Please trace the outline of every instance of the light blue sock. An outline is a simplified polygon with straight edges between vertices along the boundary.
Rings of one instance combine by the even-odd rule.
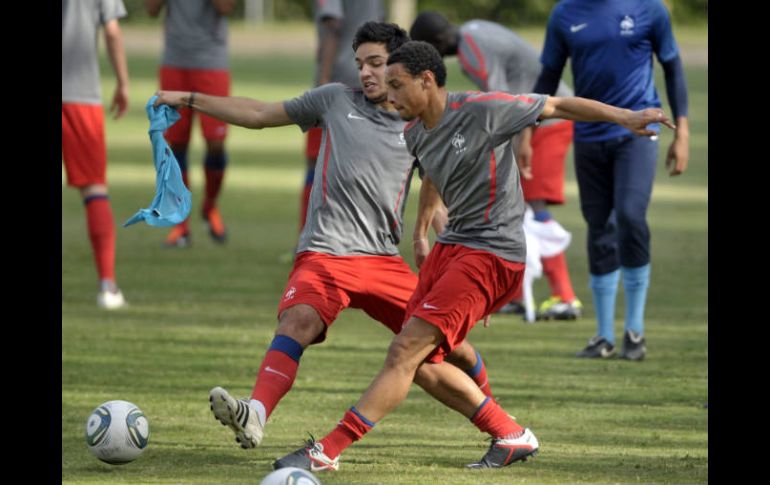
[[[593,299],[597,321],[597,335],[601,336],[614,345],[615,341],[614,328],[614,320],[616,299],[620,269],[615,271],[601,275],[590,274],[589,284],[593,294]]]
[[[630,330],[638,334],[644,334],[644,311],[648,286],[650,277],[650,263],[636,268],[625,267],[621,267],[622,272],[626,306],[625,317],[625,330]]]

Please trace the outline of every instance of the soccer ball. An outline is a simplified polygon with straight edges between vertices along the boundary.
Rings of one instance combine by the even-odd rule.
[[[87,420],[85,436],[89,451],[101,461],[111,464],[124,464],[135,460],[147,447],[149,435],[149,427],[148,420],[137,406],[129,402],[121,400],[113,400],[102,404],[93,411]]]
[[[321,485],[321,483],[313,474],[306,470],[294,467],[286,467],[274,471],[265,477],[260,483],[260,485]]]

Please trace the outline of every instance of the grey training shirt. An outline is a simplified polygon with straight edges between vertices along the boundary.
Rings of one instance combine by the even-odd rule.
[[[516,95],[500,92],[484,93],[449,93],[445,112],[437,126],[428,131],[420,119],[413,120],[404,129],[409,152],[416,157],[428,176],[436,186],[448,210],[449,219],[446,227],[437,240],[447,244],[460,244],[471,248],[487,250],[509,261],[526,262],[526,246],[522,225],[525,206],[511,144],[511,137],[525,127],[535,123],[544,106],[546,96],[534,94]]]
[[[407,152],[403,133],[404,123],[396,112],[387,112],[368,101],[362,92],[338,83],[332,83],[310,90],[301,96],[285,102],[284,106],[291,119],[305,131],[313,127],[323,127],[323,136],[315,169],[315,175],[306,222],[296,252],[314,251],[335,255],[397,255],[402,231],[404,207],[414,166],[412,157]]]
[[[102,104],[99,76],[98,51],[98,33],[99,27],[114,19],[123,17],[127,14],[122,0],[62,0],[62,103]]]
[[[228,40],[228,26],[226,17],[218,13],[210,0],[166,0],[166,13],[164,21],[164,47],[161,65],[182,68],[219,70],[228,69],[229,65],[227,44]]]

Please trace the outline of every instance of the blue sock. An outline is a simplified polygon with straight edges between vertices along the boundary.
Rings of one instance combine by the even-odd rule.
[[[534,220],[540,222],[546,222],[552,219],[552,216],[549,210],[545,209],[541,210],[539,210],[534,212]]]
[[[638,334],[644,334],[644,311],[648,286],[650,278],[650,263],[636,268],[621,267],[623,279],[623,284],[626,304],[625,319],[625,330],[630,330]]]
[[[593,298],[597,322],[597,335],[601,336],[614,345],[615,341],[614,328],[614,320],[616,299],[620,270],[616,270],[609,273],[601,275],[590,274],[589,284],[593,293]]]
[[[225,170],[227,163],[227,154],[223,151],[218,153],[212,154],[206,154],[204,158],[204,168],[212,170]]]
[[[483,362],[479,352],[476,349],[475,354],[477,361],[475,365],[471,369],[465,370],[465,373],[468,374],[471,378],[475,378],[481,371],[483,367]]]

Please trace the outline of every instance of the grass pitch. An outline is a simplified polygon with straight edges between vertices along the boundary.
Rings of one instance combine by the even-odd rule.
[[[166,230],[141,225],[117,229],[117,275],[131,307],[110,314],[95,308],[95,275],[81,203],[75,191],[62,187],[62,483],[259,483],[274,459],[297,448],[308,433],[324,436],[359,396],[381,366],[391,335],[361,312],[348,309],[333,326],[326,343],[306,350],[294,388],[271,416],[262,448],[246,451],[237,447],[229,430],[219,425],[208,412],[208,389],[220,384],[238,395],[247,395],[275,326],[275,310],[291,265],[285,258],[296,242],[299,191],[303,178],[303,136],[296,127],[256,131],[231,127],[228,143],[230,162],[220,206],[231,237],[225,248],[212,243],[200,218],[202,144],[196,131],[190,157],[194,206],[192,216],[193,247],[182,251],[160,248]],[[324,484],[523,484],[708,483],[708,376],[708,212],[707,67],[687,67],[690,92],[691,165],[684,177],[668,178],[661,163],[649,213],[653,249],[652,276],[646,319],[649,354],[645,362],[576,360],[573,355],[595,331],[585,252],[585,228],[580,213],[570,155],[567,172],[568,203],[552,212],[575,237],[567,253],[574,285],[587,310],[578,322],[526,324],[514,317],[494,316],[491,328],[476,327],[469,336],[487,361],[493,390],[503,406],[538,435],[542,450],[536,459],[500,470],[471,472],[462,466],[481,457],[489,444],[465,418],[443,408],[415,386],[406,401],[361,442],[344,452],[340,472],[319,476]],[[116,225],[153,199],[154,173],[143,105],[156,89],[157,54],[134,54],[129,58],[132,104],[128,117],[107,123],[109,178]],[[150,446],[138,460],[122,467],[99,463],[85,448],[84,424],[93,407],[111,399],[126,399],[139,405],[150,421]],[[313,59],[307,55],[239,57],[233,59],[233,94],[275,101],[297,95],[310,86]],[[473,88],[449,61],[449,89]],[[405,233],[410,234],[417,200],[413,195],[408,204]],[[547,297],[547,286],[541,279],[534,289],[539,300]],[[620,290],[616,330],[621,333],[623,301]],[[401,246],[405,259],[412,261],[409,239]],[[114,85],[105,69],[105,98]],[[662,135],[661,153],[672,137]]]

